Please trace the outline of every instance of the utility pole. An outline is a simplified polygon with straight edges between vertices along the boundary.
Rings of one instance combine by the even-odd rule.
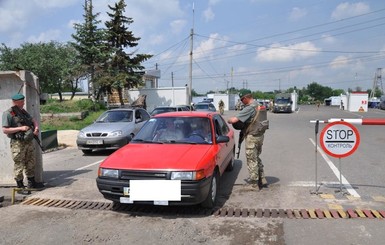
[[[373,84],[372,89],[370,94],[369,99],[372,99],[374,96],[377,88],[380,89],[382,95],[384,92],[382,82],[382,68],[377,68],[377,70],[374,77],[373,82]]]
[[[194,2],[193,5],[193,27],[191,28],[190,39],[190,61],[189,78],[189,87],[188,85],[189,91],[189,104],[193,103],[192,102],[192,71],[193,53],[193,44],[194,26]]]

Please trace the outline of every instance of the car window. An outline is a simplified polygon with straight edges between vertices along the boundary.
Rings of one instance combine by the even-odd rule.
[[[226,136],[229,132],[229,128],[227,124],[221,116],[217,116],[215,117],[214,118],[215,126],[215,130],[217,135],[221,135]]]
[[[163,113],[175,111],[178,110],[174,107],[164,107],[160,108],[155,108],[151,113],[152,116]]]
[[[128,122],[132,121],[132,111],[108,111],[104,113],[95,121],[100,122],[106,123],[121,122]]]
[[[143,121],[145,121],[149,120],[150,116],[144,109],[140,109],[139,111],[140,111],[142,118]]]
[[[133,140],[133,142],[149,142],[160,143],[205,144],[211,144],[212,142],[211,132],[212,132],[211,128],[210,119],[203,117],[162,117],[158,118],[151,118],[141,129],[136,135]]]
[[[196,107],[196,109],[207,109],[208,108],[208,104],[197,104]]]

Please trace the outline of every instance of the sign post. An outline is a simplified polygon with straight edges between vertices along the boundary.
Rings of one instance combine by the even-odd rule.
[[[346,157],[352,154],[358,148],[360,141],[360,136],[358,130],[351,124],[344,121],[336,121],[327,125],[322,131],[320,136],[320,140],[321,146],[325,153],[329,155],[334,157],[339,158],[340,185],[340,192],[342,192],[342,179],[341,162],[341,158]]]

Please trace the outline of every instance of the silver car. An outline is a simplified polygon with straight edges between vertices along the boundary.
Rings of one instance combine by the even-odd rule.
[[[150,119],[150,116],[147,111],[141,108],[136,108],[128,109],[123,108],[119,109],[112,109],[105,112],[101,115],[98,118],[94,123],[82,129],[79,133],[76,141],[78,149],[82,150],[84,154],[88,154],[92,152],[92,150],[115,150],[129,143],[132,138],[139,130],[146,121]]]
[[[151,111],[150,115],[153,116],[157,115],[158,114],[169,112],[180,111],[185,111],[190,110],[185,106],[158,106],[160,107],[156,107],[153,111]]]
[[[195,105],[195,110],[198,111],[208,111],[215,112],[216,110],[216,108],[212,103],[208,102],[200,102]]]

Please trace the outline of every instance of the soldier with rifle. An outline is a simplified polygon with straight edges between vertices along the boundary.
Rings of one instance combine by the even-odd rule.
[[[228,119],[228,123],[232,124],[234,128],[240,130],[237,155],[239,158],[239,153],[242,141],[245,140],[246,156],[247,163],[249,174],[249,179],[246,181],[254,187],[258,187],[260,189],[267,186],[267,181],[264,174],[264,166],[260,157],[264,138],[264,134],[269,125],[267,118],[266,108],[253,99],[251,92],[243,89],[239,95],[242,102],[245,106],[243,110],[239,112],[237,116]]]
[[[3,133],[7,135],[10,139],[10,144],[14,166],[14,170],[15,180],[18,188],[25,188],[23,180],[24,180],[24,171],[28,181],[27,188],[43,188],[44,184],[35,182],[35,159],[33,139],[35,139],[40,145],[40,141],[38,137],[39,129],[37,121],[31,117],[31,116],[27,111],[23,109],[25,101],[24,102],[25,96],[19,93],[12,96],[12,100],[13,106],[2,114],[2,127]]]

